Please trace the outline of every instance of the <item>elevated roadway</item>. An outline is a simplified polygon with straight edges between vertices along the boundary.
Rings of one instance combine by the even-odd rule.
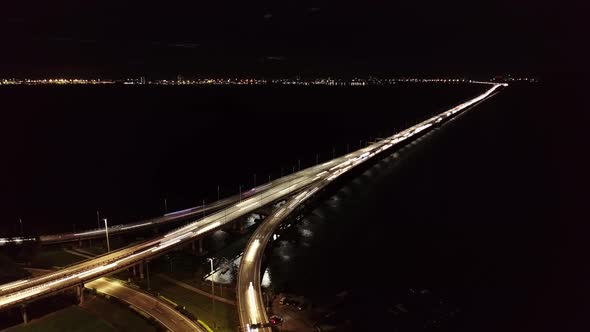
[[[340,160],[337,165],[316,175],[316,180],[311,183],[300,193],[294,196],[282,207],[277,209],[263,221],[252,236],[245,249],[240,265],[237,284],[238,313],[241,331],[255,331],[272,332],[271,325],[266,310],[261,287],[261,268],[264,251],[272,236],[283,220],[307,200],[325,187],[329,185],[331,181],[379,154],[388,154],[391,147],[452,117],[491,96],[501,85],[493,84],[491,88],[482,94],[447,111],[435,116],[392,136],[345,156],[344,161]]]
[[[137,267],[141,270],[152,259],[176,247],[187,245],[191,242],[246,216],[264,206],[293,196],[305,191],[313,185],[322,181],[329,182],[350,171],[353,167],[374,157],[391,151],[390,149],[434,126],[488,97],[502,85],[493,84],[486,92],[449,110],[406,129],[390,137],[348,154],[319,165],[311,167],[281,178],[267,184],[265,189],[209,215],[204,218],[150,240],[115,251],[37,278],[25,279],[0,286],[0,310],[17,306],[68,288],[81,287],[86,283],[112,273],[132,267]]]
[[[266,183],[237,195],[234,195],[208,204],[173,212],[167,213],[165,215],[135,222],[126,224],[113,225],[108,227],[109,236],[143,230],[181,221],[200,219],[204,215],[236,203],[251,196],[256,193],[262,192],[268,187]],[[40,244],[49,244],[71,242],[90,239],[105,238],[105,228],[98,228],[72,233],[68,233],[44,235],[39,236],[39,240]]]
[[[156,320],[169,331],[174,332],[206,331],[203,327],[189,319],[167,304],[154,297],[126,285],[118,281],[112,280],[105,278],[101,278],[84,285],[88,288],[93,288],[100,292],[114,297],[145,312]]]
[[[147,219],[125,224],[112,225],[107,228],[110,236],[139,231],[182,221],[199,219],[203,217],[204,215],[238,202],[243,199],[247,198],[256,193],[263,191],[267,188],[267,184],[263,184],[250,189],[242,193],[221,199],[212,203],[167,213],[162,216]],[[38,238],[28,237],[0,238],[0,246],[11,244],[16,245],[37,242],[42,245],[73,242],[101,238],[106,238],[105,227],[102,228],[90,229],[78,232],[40,235]]]

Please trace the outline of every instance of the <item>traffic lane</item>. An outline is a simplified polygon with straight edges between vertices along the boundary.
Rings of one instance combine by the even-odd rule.
[[[132,230],[137,230],[184,219],[198,216],[200,214],[208,212],[215,209],[219,209],[234,204],[240,200],[240,195],[238,194],[215,201],[209,204],[167,213],[163,216],[148,219],[132,223],[115,225],[109,227],[109,234],[115,234]],[[84,232],[43,235],[40,236],[40,243],[46,243],[59,242],[101,237],[105,233],[104,229],[93,229]],[[241,194],[242,198],[251,196],[261,192],[269,188],[268,184],[263,184],[250,189]]]
[[[90,288],[95,288],[100,292],[104,293],[119,299],[142,310],[150,315],[160,322],[168,329],[174,332],[205,331],[205,330],[172,308],[157,299],[142,292],[134,289],[116,281],[112,281],[105,278],[101,278],[86,284],[85,287]]]
[[[241,327],[252,330],[252,326],[265,325],[269,323],[260,286],[261,262],[261,257],[272,234],[285,217],[289,216],[292,211],[308,197],[307,192],[314,193],[321,185],[315,184],[320,179],[314,178],[315,180],[311,183],[298,194],[289,199],[284,206],[275,210],[258,228],[248,243],[241,261],[239,272],[238,287],[238,304]],[[258,331],[271,331],[271,328],[254,328]],[[309,190],[313,185],[317,186],[313,189]],[[321,183],[326,183],[324,179]]]

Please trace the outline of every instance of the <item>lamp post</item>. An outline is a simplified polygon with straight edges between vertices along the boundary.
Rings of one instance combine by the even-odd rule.
[[[23,223],[22,218],[19,218],[21,233],[21,237],[24,237],[23,227]]]
[[[213,262],[214,258],[207,258],[210,262],[211,272],[210,276],[211,280],[211,285],[212,303],[212,307],[213,317],[215,317],[215,306],[214,290],[213,271],[214,271]],[[214,319],[214,326],[215,324],[215,318]]]
[[[107,252],[110,252],[110,248],[108,232],[108,227],[107,218],[103,218],[103,219],[105,226],[105,231],[107,243]]]

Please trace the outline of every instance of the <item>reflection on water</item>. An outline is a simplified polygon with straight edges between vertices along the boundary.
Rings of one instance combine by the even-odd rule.
[[[308,220],[304,220],[303,223],[303,225],[297,228],[299,232],[300,235],[305,238],[309,238],[313,236],[313,232],[312,230],[308,228],[303,228],[306,227],[310,227],[309,222]]]
[[[399,275],[408,275],[407,267],[398,263],[399,258],[408,255],[404,250],[410,246],[408,242],[419,231],[415,229],[402,236],[389,236],[399,232],[395,224],[401,222],[398,210],[405,210],[401,199],[409,190],[401,184],[408,175],[397,168],[415,148],[411,148],[386,158],[354,178],[332,195],[325,199],[296,226],[283,234],[281,242],[273,247],[268,269],[273,277],[269,284],[274,291],[299,294],[311,299],[317,307],[338,305],[340,311],[350,317],[362,317],[364,313],[389,319],[396,315],[403,315],[405,311],[395,308],[418,307],[422,310],[455,312],[456,308],[452,304],[444,311],[440,306],[438,294],[414,296]],[[385,301],[376,304],[373,297],[377,290]],[[438,319],[424,319],[424,323]]]
[[[204,279],[210,281],[212,278],[215,283],[226,284],[230,284],[234,282],[236,278],[236,272],[238,271],[240,262],[242,257],[240,256],[234,260],[230,260],[224,259],[221,264],[217,263],[216,265],[217,269],[214,273],[206,278]]]
[[[264,275],[263,276],[262,281],[261,283],[262,287],[269,287],[271,284],[271,274],[269,269],[265,269]]]

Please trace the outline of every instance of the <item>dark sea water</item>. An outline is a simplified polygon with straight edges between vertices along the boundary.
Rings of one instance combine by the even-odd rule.
[[[305,295],[319,305],[332,306],[354,331],[403,331],[485,331],[580,330],[587,312],[587,248],[583,244],[589,227],[580,227],[587,219],[569,207],[580,202],[582,163],[572,162],[567,156],[584,154],[578,134],[570,135],[577,119],[554,97],[550,103],[539,97],[555,93],[553,85],[514,85],[461,117],[348,182],[281,239],[272,250],[268,264],[273,290]],[[0,192],[1,234],[15,234],[19,216],[25,221],[25,232],[38,233],[66,231],[96,226],[96,210],[117,224],[163,213],[163,197],[167,197],[169,211],[197,205],[203,198],[211,202],[220,183],[222,196],[238,192],[238,186],[251,187],[256,173],[258,183],[290,171],[300,158],[303,167],[331,157],[333,146],[337,155],[358,147],[359,141],[386,135],[480,93],[484,88],[476,86],[399,85],[394,87],[343,88],[263,87],[1,87],[0,98],[5,105],[0,133],[2,159]],[[398,304],[410,312],[401,314]]]

